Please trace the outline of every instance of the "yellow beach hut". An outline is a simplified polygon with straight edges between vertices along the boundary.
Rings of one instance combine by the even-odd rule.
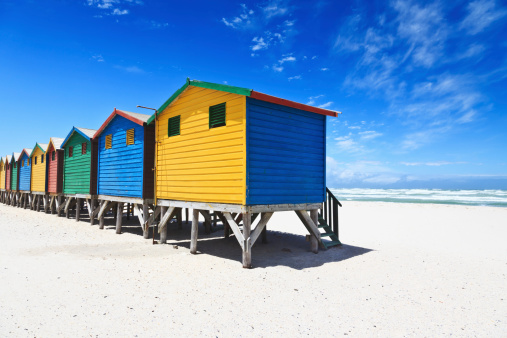
[[[44,205],[44,210],[47,211],[48,203],[48,199],[46,194],[47,188],[46,180],[47,164],[46,158],[45,154],[48,146],[47,144],[40,143],[36,143],[30,155],[31,160],[32,164],[31,169],[32,170],[31,177],[31,190],[33,197],[32,209],[39,211],[41,203],[45,204]]]

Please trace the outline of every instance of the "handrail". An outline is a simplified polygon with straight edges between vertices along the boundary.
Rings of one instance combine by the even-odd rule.
[[[323,203],[322,210],[322,216],[326,222],[332,229],[332,230],[337,237],[339,237],[339,220],[338,207],[342,207],[342,205],[339,201],[330,190],[326,186],[326,198]]]

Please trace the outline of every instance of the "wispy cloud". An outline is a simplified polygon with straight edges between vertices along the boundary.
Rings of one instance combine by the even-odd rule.
[[[292,62],[296,61],[296,58],[291,54],[287,54],[289,55],[285,55],[277,62],[280,64],[282,64],[286,62]]]
[[[288,10],[288,6],[286,5],[285,1],[281,1],[280,0],[276,1],[273,1],[269,3],[269,4],[262,8],[262,10],[266,18],[269,19],[276,16],[281,16],[287,14]]]
[[[400,164],[407,166],[442,166],[458,164],[466,164],[469,162],[454,162],[442,161],[439,161],[435,162],[401,162]]]
[[[95,54],[97,55],[93,55],[92,58],[94,60],[98,62],[103,62],[105,61],[101,54]]]
[[[124,71],[128,73],[139,74],[144,74],[145,72],[145,71],[137,66],[121,66],[117,65],[113,67],[115,68]]]
[[[331,101],[329,101],[325,103],[318,106],[320,108],[328,108],[334,103]]]
[[[129,13],[129,11],[127,9],[121,10],[117,8],[115,8],[112,13],[112,15],[125,15]]]
[[[383,135],[383,134],[376,131],[365,131],[357,133],[360,135],[360,136],[362,140],[369,140],[374,139]]]
[[[507,10],[503,9],[498,9],[494,0],[477,0],[469,3],[467,7],[468,14],[461,23],[460,28],[466,30],[468,34],[475,35],[483,31],[492,24],[496,21],[503,17],[507,14]]]
[[[99,9],[103,10],[102,14],[96,15],[93,17],[101,18],[105,15],[111,15],[118,16],[130,14],[128,9],[121,9],[120,7],[130,6],[135,5],[143,5],[144,3],[139,0],[87,0],[86,3],[88,6],[95,7]]]
[[[237,16],[234,17],[230,19],[222,18],[222,20],[221,20],[226,26],[237,29],[243,29],[252,28],[253,24],[253,19],[252,17],[255,12],[251,9],[248,8],[245,4],[241,4],[241,13]]]
[[[254,37],[251,41],[255,43],[251,46],[251,50],[253,51],[257,51],[265,49],[269,48],[268,47],[268,43],[261,37]]]
[[[324,68],[326,67],[319,69],[322,71],[327,71],[330,69],[328,68]]]
[[[322,94],[318,95],[309,97],[309,101],[306,103],[309,105],[314,105],[316,101],[315,100],[325,96]]]
[[[297,75],[295,76],[289,77],[288,79],[289,81],[294,80],[298,80],[302,79],[302,76],[301,75]]]

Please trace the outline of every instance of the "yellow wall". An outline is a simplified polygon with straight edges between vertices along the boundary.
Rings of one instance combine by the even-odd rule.
[[[5,189],[5,163],[2,161],[0,161],[0,189]]]
[[[190,86],[157,117],[157,175],[156,190],[157,198],[162,199],[239,204],[245,204],[246,190],[246,103],[245,96],[202,88]],[[226,126],[209,129],[209,106],[226,102]],[[180,135],[168,137],[168,118],[180,115]]]
[[[41,155],[45,153],[37,146],[32,156],[31,191],[45,192],[46,174],[46,159],[44,159],[44,163],[41,163]],[[37,164],[35,164],[34,157],[37,157]]]

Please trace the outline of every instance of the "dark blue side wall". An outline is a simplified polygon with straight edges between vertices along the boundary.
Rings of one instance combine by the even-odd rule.
[[[247,182],[246,205],[272,204],[322,203],[325,198],[325,157],[326,117],[321,115],[253,99],[247,97],[247,113]]]
[[[24,152],[20,158],[19,165],[19,190],[24,191],[30,191],[31,189],[31,164],[28,164],[30,159]],[[23,167],[21,164],[23,161]]]
[[[105,195],[142,198],[143,184],[143,167],[144,127],[137,124],[121,116],[116,115],[106,128],[102,132],[99,136],[98,145],[98,160],[97,187],[99,195]],[[134,134],[135,144],[126,146],[126,130],[134,128]],[[112,149],[105,149],[105,136],[112,133]]]

